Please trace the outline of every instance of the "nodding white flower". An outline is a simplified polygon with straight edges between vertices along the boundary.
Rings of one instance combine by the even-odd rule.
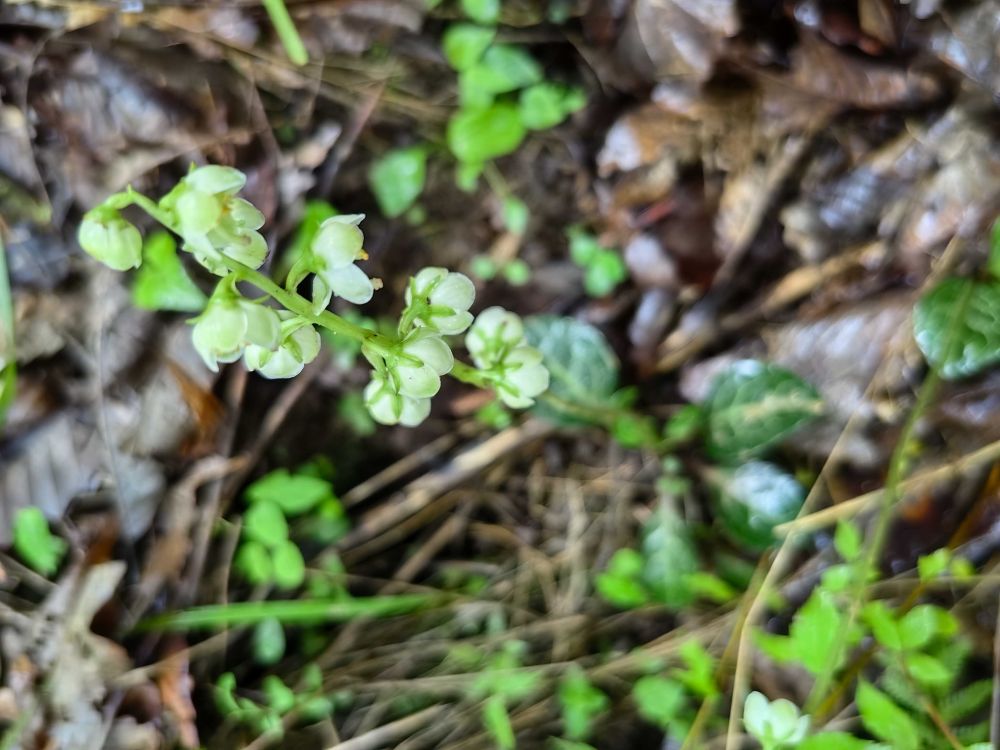
[[[183,183],[200,192],[216,195],[220,194],[235,195],[246,185],[246,175],[237,169],[220,165],[206,165],[195,169],[190,172],[182,179]]]
[[[276,351],[254,344],[249,344],[244,351],[244,362],[249,370],[256,371],[264,377],[271,379],[281,379],[294,377],[302,371],[305,365],[313,361],[319,353],[321,343],[319,334],[312,324],[288,311],[280,310],[276,312],[281,320],[281,339]]]
[[[761,742],[765,747],[784,748],[797,747],[805,738],[809,731],[810,719],[808,715],[803,716],[795,704],[785,699],[770,701],[760,692],[754,691],[747,696],[744,707],[744,723],[748,732]]]
[[[542,362],[543,356],[539,350],[529,346],[519,346],[511,351],[500,364],[501,376],[494,380],[498,395],[505,404],[512,408],[526,408],[534,404],[534,398],[548,389],[550,377],[549,372]]]
[[[275,310],[241,297],[229,289],[215,292],[201,315],[194,319],[193,340],[195,348],[211,370],[218,371],[218,362],[227,363],[238,360],[247,346],[254,345],[271,352],[276,350],[281,340],[281,329],[280,320]],[[221,287],[227,283],[222,281]]]
[[[477,367],[481,369],[489,369],[502,361],[508,353],[524,341],[524,328],[520,317],[500,307],[492,307],[480,312],[466,336],[465,341],[466,346]]]
[[[462,274],[448,271],[443,268],[429,267],[423,269],[411,279],[405,294],[407,310],[404,314],[404,320],[408,315],[416,326],[425,326],[447,335],[459,334],[465,331],[472,322],[473,316],[467,311],[475,299],[475,287],[471,280]]]
[[[365,404],[374,420],[382,424],[389,425],[401,424],[405,426],[415,426],[423,422],[430,412],[430,398],[416,398],[402,394],[395,387],[391,380],[380,373],[374,372],[370,383],[366,387],[363,395]]]
[[[430,331],[421,330],[410,336],[401,346],[402,357],[391,371],[398,385],[398,390],[402,395],[420,399],[434,396],[440,390],[440,377],[450,372],[454,365],[454,357],[450,349],[440,336]],[[410,363],[409,359],[414,359],[420,364]]]
[[[142,260],[142,238],[137,228],[121,216],[117,210],[103,205],[85,213],[78,232],[78,240],[82,248],[90,255],[114,270],[122,271],[141,266]]]
[[[364,236],[358,225],[363,220],[364,214],[333,216],[322,223],[310,246],[311,258],[307,268],[315,274],[313,281],[313,303],[319,309],[326,308],[334,294],[354,304],[364,304],[371,300],[375,288],[371,279],[354,262],[367,257],[363,249]]]

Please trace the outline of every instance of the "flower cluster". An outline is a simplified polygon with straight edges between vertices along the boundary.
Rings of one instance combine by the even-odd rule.
[[[160,202],[159,206],[174,222],[187,247],[204,267],[216,275],[225,276],[230,271],[218,256],[223,255],[253,269],[259,268],[266,258],[268,250],[265,238],[257,231],[264,225],[264,218],[260,211],[249,202],[235,195],[245,186],[246,176],[234,168],[213,165],[193,169]]]
[[[364,215],[339,215],[325,221],[287,275],[283,288],[259,271],[269,251],[260,231],[265,219],[257,208],[237,195],[246,183],[245,175],[234,168],[212,165],[193,169],[157,203],[130,189],[114,195],[85,215],[78,234],[83,250],[117,271],[139,267],[142,262],[142,236],[121,214],[122,209],[135,204],[183,239],[182,248],[220,279],[203,312],[193,320],[193,345],[210,369],[242,359],[247,368],[269,378],[292,378],[318,356],[322,344],[316,325],[357,340],[374,371],[363,398],[374,419],[385,424],[417,425],[429,415],[431,398],[441,389],[441,377],[450,373],[466,382],[493,387],[507,406],[524,409],[549,385],[541,353],[526,344],[520,318],[500,308],[489,308],[473,322],[474,285],[466,276],[437,267],[425,268],[411,278],[405,292],[405,305],[394,338],[366,330],[326,310],[334,295],[355,305],[369,302],[382,282],[369,277],[356,263],[367,258],[360,224]],[[456,362],[447,338],[467,332],[466,344],[478,370],[465,365],[455,373]],[[280,309],[242,295],[236,284],[247,281],[281,304]],[[311,300],[300,297],[297,287],[312,275]]]
[[[549,384],[549,372],[542,363],[543,357],[540,351],[528,345],[524,336],[524,327],[518,316],[500,307],[491,307],[480,314],[466,336],[466,347],[476,365],[496,389],[498,396],[510,408],[526,408],[534,404],[534,398],[546,390]]]

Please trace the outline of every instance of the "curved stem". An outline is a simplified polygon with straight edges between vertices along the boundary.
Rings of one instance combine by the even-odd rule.
[[[235,276],[238,280],[250,283],[283,305],[288,310],[335,333],[355,339],[381,354],[386,355],[395,347],[397,342],[376,332],[353,323],[327,310],[317,313],[310,302],[296,293],[287,291],[264,274],[219,252],[219,259]],[[169,216],[150,198],[129,188],[126,193],[131,203],[141,208],[153,218],[175,234],[183,237],[182,233]]]

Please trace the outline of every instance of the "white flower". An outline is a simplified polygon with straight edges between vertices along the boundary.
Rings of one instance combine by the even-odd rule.
[[[546,367],[542,364],[543,356],[539,350],[529,346],[519,346],[511,351],[503,360],[499,366],[502,374],[495,382],[499,396],[506,405],[512,408],[526,408],[534,404],[534,398],[548,389],[550,376]]]
[[[450,349],[439,335],[427,331],[419,331],[402,344],[401,349],[403,357],[392,370],[398,383],[398,390],[402,395],[414,398],[428,398],[433,396],[440,390],[440,376],[447,374],[454,365],[454,357]],[[407,358],[414,358],[421,364],[410,364]]]
[[[479,314],[465,338],[465,344],[476,365],[481,369],[489,369],[503,360],[507,353],[523,342],[524,330],[520,317],[500,307],[490,307]]]
[[[410,397],[397,392],[391,383],[379,373],[373,373],[372,379],[364,391],[364,402],[374,420],[385,425],[402,424],[406,426],[415,426],[421,423],[430,413],[430,399]]]
[[[254,344],[247,345],[244,354],[244,361],[248,369],[259,373],[268,379],[281,379],[294,377],[302,371],[305,365],[314,360],[319,352],[321,343],[319,334],[312,325],[290,312],[281,310],[277,314],[281,320],[282,336],[277,349],[273,351]]]
[[[281,333],[280,320],[274,310],[242,298],[232,293],[216,293],[210,300],[204,312],[194,320],[193,341],[195,348],[211,370],[218,371],[218,362],[228,363],[238,360],[248,345],[255,345],[270,352],[278,348]]]
[[[448,271],[444,268],[430,267],[421,270],[411,281],[406,291],[407,312],[404,313],[404,318],[409,315],[416,325],[429,327],[447,335],[459,334],[465,331],[472,322],[473,316],[467,311],[475,299],[475,287],[471,280],[462,274]]]
[[[754,691],[747,696],[744,707],[744,723],[748,732],[760,741],[765,748],[794,748],[805,739],[809,729],[810,719],[808,715],[802,716],[797,706],[789,700],[781,699],[771,702],[761,692]]]
[[[246,185],[246,175],[235,168],[218,165],[207,165],[195,169],[183,178],[182,182],[194,189],[201,192],[211,194],[225,194],[234,195]]]
[[[358,225],[365,215],[341,215],[327,219],[320,227],[311,244],[311,261],[308,269],[316,274],[313,281],[313,303],[320,310],[329,304],[331,297],[335,295],[355,304],[364,304],[371,300],[375,288],[370,278],[354,262],[367,257],[363,249],[364,236]]]
[[[114,270],[122,271],[141,266],[142,257],[142,238],[137,228],[121,216],[118,211],[104,206],[100,206],[84,214],[78,233],[78,240],[82,248],[90,255]]]

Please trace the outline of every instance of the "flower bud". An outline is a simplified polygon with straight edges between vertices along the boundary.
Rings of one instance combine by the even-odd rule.
[[[280,320],[274,310],[240,297],[232,292],[217,292],[210,300],[204,312],[194,320],[193,341],[195,348],[211,370],[218,371],[218,362],[228,363],[238,360],[248,345],[255,345],[271,352],[278,348],[281,333]]]
[[[182,234],[206,234],[217,225],[222,214],[222,202],[213,194],[193,189],[185,189],[177,197],[175,210],[180,226]]]
[[[448,373],[454,365],[454,357],[450,349],[440,336],[429,332],[419,331],[402,344],[401,350],[404,356],[392,370],[396,376],[401,394],[414,398],[428,398],[433,396],[440,390],[440,376]],[[409,359],[416,359],[421,364],[410,364]]]
[[[113,269],[120,271],[140,267],[142,259],[142,238],[137,228],[120,215],[118,211],[104,206],[100,206],[85,213],[78,232],[78,240],[82,248],[91,256]]]
[[[500,307],[492,307],[480,312],[465,338],[466,346],[477,367],[481,369],[489,369],[503,360],[506,354],[523,342],[524,330],[520,317]]]
[[[475,299],[475,288],[471,280],[462,274],[448,271],[444,268],[430,267],[421,270],[411,281],[406,291],[407,315],[412,317],[415,325],[429,327],[445,335],[459,334],[466,330],[472,322],[473,316],[467,311]]]
[[[294,377],[302,371],[305,365],[314,360],[319,352],[321,343],[319,334],[312,325],[288,311],[278,311],[278,315],[282,322],[282,334],[281,341],[277,349],[273,351],[254,344],[249,344],[244,351],[244,361],[249,370],[256,371],[264,377],[271,379],[282,379]]]
[[[354,262],[365,257],[363,246],[364,236],[358,225],[365,216],[359,214],[334,216],[324,221],[310,246],[311,255],[307,268],[315,274],[313,282],[313,304],[319,309],[325,308],[334,294],[354,304],[364,304],[371,300],[374,292],[374,283]]]
[[[184,183],[199,192],[215,195],[221,194],[234,195],[246,185],[246,175],[235,168],[218,165],[206,165],[193,170],[182,179]]]
[[[496,381],[498,395],[505,404],[512,408],[526,408],[534,404],[534,398],[548,389],[550,377],[549,372],[542,362],[543,356],[539,350],[529,346],[521,346],[512,350],[504,359],[501,365],[503,376]]]
[[[385,425],[402,424],[406,426],[416,426],[426,418],[430,411],[430,399],[410,397],[397,392],[389,381],[380,373],[373,373],[372,379],[364,391],[364,402],[374,420]]]

